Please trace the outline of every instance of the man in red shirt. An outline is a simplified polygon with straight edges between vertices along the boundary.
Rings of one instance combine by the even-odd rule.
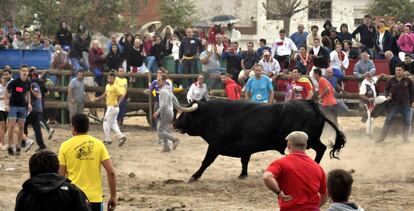
[[[294,67],[291,72],[293,81],[292,82],[290,88],[292,90],[288,90],[289,94],[288,100],[298,99],[303,99],[305,100],[312,99],[313,95],[314,95],[313,91],[313,87],[309,79],[305,77],[301,77],[301,73],[298,67]]]
[[[294,211],[298,210],[305,211],[316,211],[327,201],[326,186],[326,177],[322,168],[305,153],[308,138],[307,134],[301,131],[294,131],[286,137],[289,154],[285,157],[275,161],[269,166],[263,176],[265,185],[272,191],[277,194],[279,206],[281,211]]]
[[[319,88],[318,92],[319,94],[319,98],[322,102],[322,110],[327,117],[336,124],[337,124],[337,106],[336,108],[337,102],[335,97],[335,93],[334,89],[330,83],[326,78],[322,77],[322,70],[318,68],[316,68],[313,73],[313,77],[318,81]]]
[[[225,87],[225,92],[228,100],[239,100],[241,96],[242,90],[239,84],[237,84],[233,79],[232,81],[231,77],[228,77],[226,73],[221,73],[221,80],[223,83]]]

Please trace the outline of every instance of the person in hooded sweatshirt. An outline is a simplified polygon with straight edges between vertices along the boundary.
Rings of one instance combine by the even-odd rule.
[[[363,211],[365,210],[354,203],[348,201],[352,191],[352,187],[353,179],[351,173],[341,169],[337,169],[329,172],[327,180],[327,192],[329,196],[333,202],[326,211]]]
[[[31,156],[29,163],[30,178],[22,185],[22,189],[17,196],[16,201],[15,211],[91,211],[91,209],[86,196],[83,192],[68,179],[58,174],[59,164],[57,154],[49,150],[40,150]]]
[[[225,87],[225,92],[228,100],[239,100],[241,96],[242,91],[241,86],[234,81],[231,77],[228,77],[226,73],[221,73],[221,80]]]

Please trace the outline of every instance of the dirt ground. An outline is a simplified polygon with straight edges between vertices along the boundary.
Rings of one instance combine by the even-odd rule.
[[[266,189],[261,178],[263,171],[271,161],[282,156],[274,151],[261,152],[253,155],[249,165],[249,178],[244,180],[236,179],[241,170],[240,159],[220,156],[206,171],[200,180],[194,183],[187,183],[188,179],[199,167],[206,151],[207,145],[201,138],[178,134],[183,141],[176,151],[169,153],[161,153],[162,146],[155,144],[156,137],[155,133],[150,132],[144,118],[140,117],[126,119],[128,142],[120,149],[115,143],[108,148],[117,172],[117,188],[119,205],[117,211],[147,210],[277,210],[276,196]],[[372,138],[365,135],[364,124],[356,117],[345,117],[338,120],[347,137],[348,142],[340,155],[340,160],[331,160],[326,152],[321,164],[326,172],[336,168],[355,169],[354,178],[354,187],[351,199],[367,210],[414,210],[414,203],[413,199],[414,191],[414,140],[409,143],[404,144],[401,137],[390,137],[384,143],[378,144],[373,143],[377,135]],[[24,153],[20,157],[8,156],[6,151],[0,151],[0,211],[9,211],[14,210],[15,198],[23,183],[28,177],[28,158],[36,149],[35,145],[28,153]],[[56,130],[53,140],[47,142],[48,147],[57,152],[61,143],[71,135],[67,125],[52,125]],[[103,138],[102,127],[95,123],[91,129],[91,134],[99,138]],[[333,132],[327,129],[323,136],[323,140],[333,139]],[[384,120],[380,118],[375,124],[375,134],[379,132]],[[109,192],[105,181],[105,193],[107,198]],[[308,150],[309,155],[314,157],[314,151]],[[323,209],[327,208],[326,204]]]

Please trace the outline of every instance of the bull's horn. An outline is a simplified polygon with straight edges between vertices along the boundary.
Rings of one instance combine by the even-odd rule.
[[[195,102],[191,107],[187,108],[183,107],[179,105],[177,105],[177,109],[183,112],[192,112],[196,110],[197,110],[198,106],[197,102],[196,104]]]

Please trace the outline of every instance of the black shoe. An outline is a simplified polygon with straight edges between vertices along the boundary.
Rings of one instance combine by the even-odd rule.
[[[128,137],[124,136],[120,138],[119,141],[118,146],[121,147],[122,147],[127,139],[127,138]]]
[[[52,139],[53,135],[55,131],[54,129],[50,129],[48,132],[49,136],[48,134],[48,140]]]
[[[20,147],[16,147],[16,151],[15,154],[16,156],[20,156],[21,147],[20,149]]]
[[[27,141],[23,140],[21,142],[21,148],[25,148],[26,146],[26,142]]]
[[[7,149],[9,155],[14,155],[14,152],[13,147],[9,146]]]

